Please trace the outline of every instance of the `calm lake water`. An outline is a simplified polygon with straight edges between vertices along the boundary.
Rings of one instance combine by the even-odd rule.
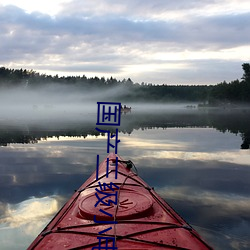
[[[119,131],[119,139],[118,154],[123,158],[132,160],[136,166],[141,177],[151,186],[183,217],[216,249],[250,249],[250,152],[249,148],[250,134],[250,110],[200,110],[196,108],[188,109],[181,105],[175,106],[141,107],[134,105],[132,112],[127,114],[123,114]],[[95,109],[84,113],[75,113],[68,110],[54,113],[52,110],[44,112],[43,108],[35,107],[36,116],[5,117],[0,120],[0,237],[1,249],[25,249],[79,186],[95,171],[97,153],[103,160],[107,155],[107,137],[99,134],[95,129],[96,117]],[[34,108],[29,111],[34,112]]]

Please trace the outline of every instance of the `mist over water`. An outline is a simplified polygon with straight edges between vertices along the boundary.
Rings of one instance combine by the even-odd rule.
[[[103,101],[108,102],[120,102],[119,97],[127,93],[128,95],[128,91],[125,87],[119,86],[109,90],[97,89],[86,90],[70,86],[53,84],[44,87],[30,88],[24,87],[20,88],[0,89],[0,122],[25,122],[29,123],[34,122],[41,122],[48,121],[50,122],[63,120],[67,121],[72,120],[78,120],[83,121],[92,120],[97,111],[97,102]],[[159,112],[184,110],[187,103],[161,104],[142,102],[131,102],[129,99],[125,101],[122,101],[122,105],[126,105],[128,107],[132,107],[133,112]]]
[[[120,131],[131,134],[134,129],[141,127],[173,127],[177,126],[184,127],[212,127],[222,131],[228,130],[235,134],[240,133],[243,139],[242,147],[249,148],[250,138],[250,132],[248,128],[250,123],[250,109],[230,109],[220,108],[216,109],[198,108],[198,103],[150,103],[146,100],[143,102],[133,102],[128,98],[124,100],[124,96],[131,94],[127,88],[123,86],[117,86],[113,88],[103,90],[94,88],[90,89],[82,88],[75,86],[70,86],[63,84],[53,84],[40,87],[29,87],[25,86],[17,88],[0,88],[0,137],[2,146],[12,142],[29,141],[36,141],[42,138],[46,138],[48,133],[45,131],[50,131],[49,136],[60,136],[64,135],[85,136],[88,134],[94,135],[98,134],[94,130],[96,126],[97,112],[97,102],[121,102],[122,106],[132,107],[131,112],[126,113],[122,113]],[[9,136],[3,131],[9,131],[13,134],[12,139],[8,139]],[[20,132],[15,134],[15,130]],[[39,137],[37,131],[40,130]],[[24,141],[21,137],[25,137]]]
[[[94,93],[81,93],[75,89],[72,90],[70,87],[62,86],[53,86],[49,87],[35,89],[24,89],[20,88],[16,89],[9,89],[1,90],[0,95],[0,107],[1,119],[7,119],[16,120],[14,119],[28,120],[59,119],[67,118],[67,116],[72,116],[76,118],[83,114],[86,114],[95,111],[96,107],[94,100],[98,94],[98,92]]]

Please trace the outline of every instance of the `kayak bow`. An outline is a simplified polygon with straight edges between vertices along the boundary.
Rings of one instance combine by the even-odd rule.
[[[189,224],[174,211],[172,207],[168,204],[146,183],[131,169],[133,165],[131,161],[125,161],[119,156],[111,152],[106,159],[99,166],[98,171],[93,173],[89,178],[74,194],[71,198],[37,237],[28,249],[107,249],[133,250],[187,249],[212,249]],[[107,165],[108,167],[108,177],[107,174]],[[116,164],[116,156],[118,160]]]

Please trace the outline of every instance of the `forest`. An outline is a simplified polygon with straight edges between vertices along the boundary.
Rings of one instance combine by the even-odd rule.
[[[48,86],[52,84],[56,84],[60,86],[60,84],[76,88],[86,93],[91,90],[96,90],[101,91],[116,88],[114,87],[120,88],[121,92],[119,96],[114,96],[113,100],[134,102],[138,101],[159,102],[175,102],[179,101],[188,102],[199,102],[201,106],[214,106],[238,104],[250,104],[250,63],[242,63],[243,75],[241,79],[237,79],[230,82],[225,81],[214,85],[170,85],[166,84],[158,85],[154,85],[151,83],[134,83],[130,78],[121,80],[118,80],[112,77],[106,79],[103,77],[92,77],[88,78],[84,75],[80,76],[64,76],[60,77],[57,75],[54,76],[45,74],[41,74],[33,70],[19,69],[11,69],[3,67],[0,67],[0,88],[13,88],[18,87],[30,89],[35,89],[41,87]]]

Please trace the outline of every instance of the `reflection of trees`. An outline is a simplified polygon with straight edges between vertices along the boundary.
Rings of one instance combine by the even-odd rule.
[[[242,135],[243,143],[241,145],[241,149],[249,149],[250,143],[250,132],[249,132],[247,133],[246,133]]]
[[[120,133],[131,134],[134,130],[143,129],[181,127],[209,127],[214,128],[224,133],[224,132],[228,131],[235,134],[240,134],[243,141],[241,147],[243,149],[248,149],[250,144],[250,110],[184,110],[180,112],[169,111],[140,113],[136,112],[125,115],[123,115],[121,124],[118,128]],[[26,125],[25,128],[19,127],[9,129],[9,126],[0,126],[0,146],[6,146],[12,143],[36,143],[40,140],[49,138],[62,136],[77,137],[85,137],[89,135],[100,135],[100,133],[95,130],[96,125],[92,122],[87,123],[78,122],[80,123],[65,124],[59,123],[51,123],[47,125],[45,129],[41,129],[39,125],[35,126],[30,126]],[[102,126],[101,129],[115,132],[115,127],[106,127]]]
[[[243,142],[241,146],[241,149],[248,149],[250,144],[250,110],[224,110],[222,114],[222,112],[218,112],[218,114],[208,114],[210,118],[209,117],[210,121],[209,126],[213,127],[217,129],[222,132],[226,132],[227,131],[235,134],[239,134],[242,138]]]
[[[9,144],[13,143],[28,144],[32,144],[37,143],[39,139],[32,135],[26,135],[21,131],[7,131],[9,132],[4,131],[3,134],[1,131],[0,134],[0,146],[6,146]]]

